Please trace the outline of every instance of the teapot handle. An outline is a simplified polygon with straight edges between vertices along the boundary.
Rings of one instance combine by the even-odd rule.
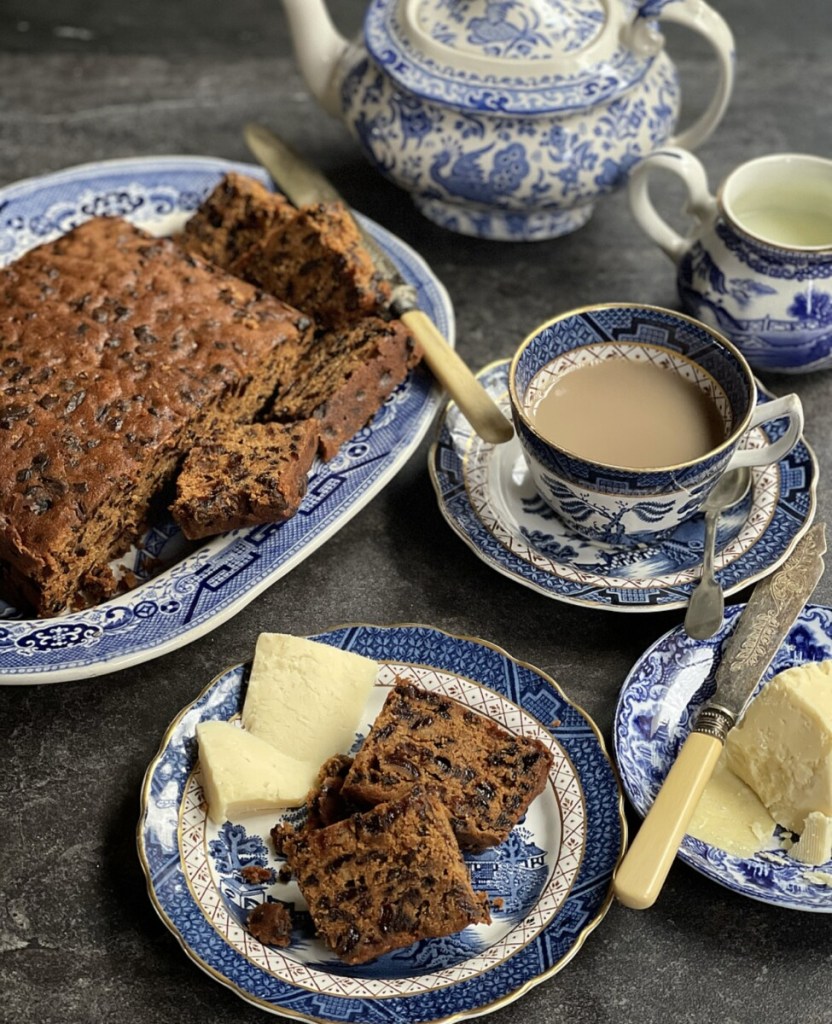
[[[691,149],[696,148],[708,138],[722,118],[732,93],[735,67],[735,47],[733,35],[724,18],[702,0],[648,0],[641,6],[640,15],[649,17],[655,16],[662,20],[682,25],[703,36],[715,51],[718,62],[718,74],[715,92],[708,107],[692,125],[669,140],[668,144]]]
[[[637,223],[674,263],[678,263],[689,248],[701,224],[716,214],[716,200],[709,192],[706,173],[702,164],[694,155],[679,147],[666,147],[649,155],[636,164],[629,174],[629,198],[631,210]],[[656,169],[670,171],[682,179],[687,189],[688,201],[684,207],[684,212],[690,215],[695,222],[688,236],[684,237],[672,228],[656,211],[649,194],[649,179],[651,172]]]

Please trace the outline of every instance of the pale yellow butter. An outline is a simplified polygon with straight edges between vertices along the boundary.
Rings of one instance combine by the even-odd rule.
[[[258,638],[242,714],[244,728],[284,753],[316,766],[309,785],[323,761],[337,753],[347,753],[354,741],[362,712],[375,683],[378,667],[376,662],[360,655],[301,637],[276,633],[263,633]]]
[[[795,832],[802,832],[805,820],[813,811],[832,816],[832,660],[798,666],[780,673],[767,684],[749,706],[740,724],[729,733],[726,744],[726,758],[729,768],[753,789],[777,822]]]
[[[823,865],[832,859],[832,817],[816,811],[809,814],[805,821],[800,838],[789,850],[789,857],[810,865]]]
[[[205,721],[196,726],[202,784],[211,819],[220,825],[227,820],[234,821],[247,816],[302,804],[320,765],[299,761],[276,750],[272,745],[232,723],[224,721]]]
[[[748,858],[772,844],[775,827],[775,822],[765,807],[750,787],[729,770],[724,752],[703,792],[687,830],[690,835],[739,857]]]

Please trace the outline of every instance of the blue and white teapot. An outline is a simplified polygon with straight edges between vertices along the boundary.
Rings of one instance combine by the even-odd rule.
[[[363,38],[350,44],[334,28],[323,0],[283,0],[300,66],[311,92],[329,112],[342,117],[373,164],[388,178],[409,192],[425,217],[458,232],[492,239],[525,240],[554,237],[576,230],[589,219],[597,198],[624,183],[631,165],[668,141],[692,149],[709,137],[724,113],[733,86],[733,37],[723,18],[701,0],[431,0],[372,0],[365,17]],[[681,24],[706,37],[717,55],[716,89],[708,107],[695,123],[673,138],[681,99],[677,73],[664,49],[659,20]]]

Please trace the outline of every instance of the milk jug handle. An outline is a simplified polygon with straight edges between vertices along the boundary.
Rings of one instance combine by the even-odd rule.
[[[689,248],[701,224],[713,216],[716,210],[716,201],[709,191],[705,169],[699,160],[684,149],[673,147],[666,147],[647,156],[631,170],[629,182],[629,198],[631,210],[637,223],[674,263],[678,263]],[[649,193],[649,176],[656,170],[666,170],[681,178],[687,189],[688,201],[684,209],[693,219],[690,232],[686,237],[682,236],[663,219],[655,209]]]
[[[750,430],[762,423],[783,417],[788,417],[788,425],[785,432],[777,440],[758,448],[738,448],[726,467],[726,471],[749,466],[775,465],[790,452],[801,438],[804,421],[803,409],[799,396],[795,394],[787,394],[771,401],[757,404],[747,429]]]
[[[651,7],[657,8],[656,15],[659,20],[679,24],[701,35],[710,45],[716,54],[718,67],[716,89],[707,108],[693,124],[669,140],[669,144],[693,150],[703,143],[712,133],[724,115],[733,89],[735,65],[735,47],[733,35],[723,17],[702,0],[671,0],[665,3],[647,2],[639,13],[646,15]]]

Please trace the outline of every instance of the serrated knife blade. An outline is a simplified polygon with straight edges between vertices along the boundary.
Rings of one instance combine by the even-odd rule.
[[[395,264],[381,247],[356,221],[356,225],[380,275],[390,284],[392,295],[390,311],[405,324],[422,348],[425,360],[435,377],[453,399],[479,436],[491,443],[504,443],[513,437],[513,425],[487,393],[481,384],[424,311],[418,308],[416,289],[402,277]],[[339,202],[349,209],[328,179],[306,161],[274,133],[263,125],[249,122],[244,129],[244,137],[253,155],[268,172],[278,187],[294,205],[300,206],[323,202]]]
[[[715,677],[716,687],[715,696],[700,710],[695,729],[704,731],[708,718],[718,717],[716,727],[726,733],[741,717],[757,685],[823,574],[826,545],[824,524],[817,524],[809,530],[780,569],[760,582],[755,588],[723,653]]]

